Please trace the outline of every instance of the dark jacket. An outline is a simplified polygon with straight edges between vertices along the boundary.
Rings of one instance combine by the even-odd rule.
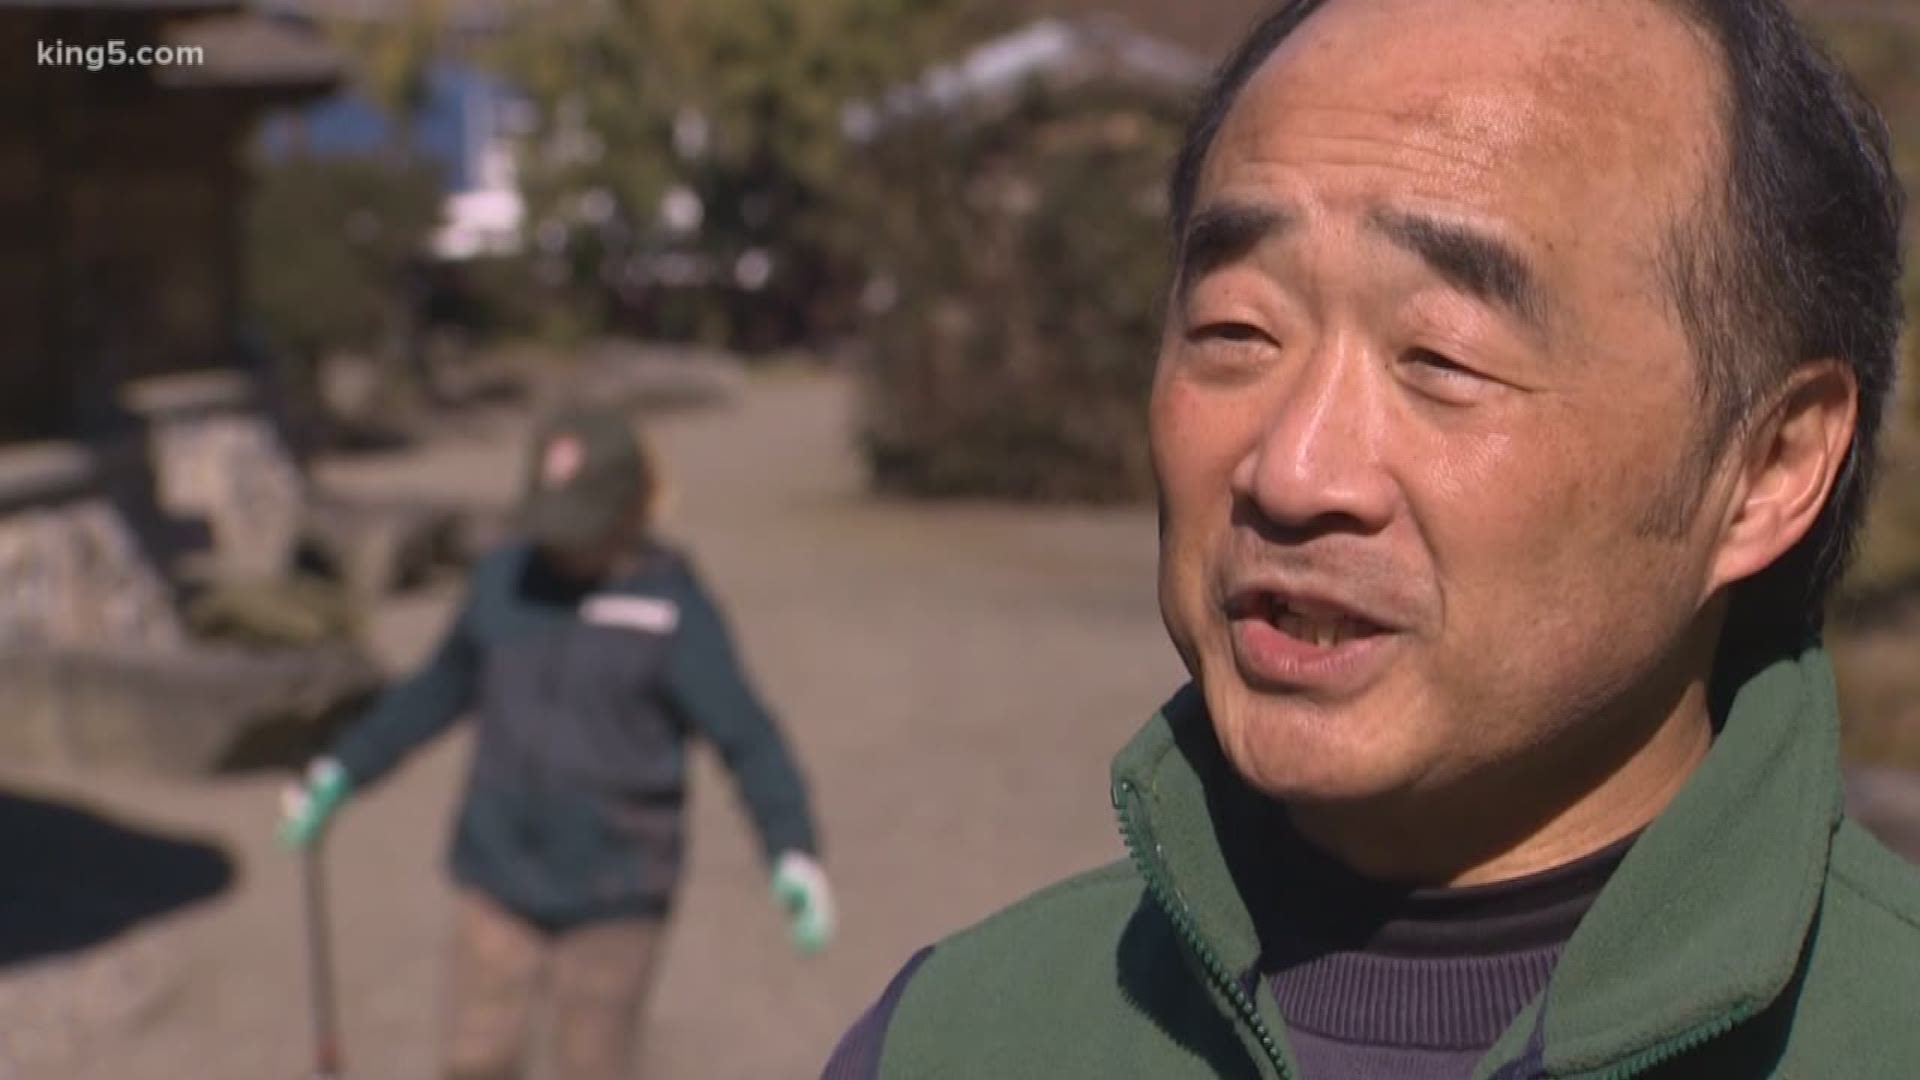
[[[687,739],[697,734],[712,740],[735,777],[769,859],[789,850],[814,854],[815,840],[803,780],[773,720],[742,673],[720,613],[681,554],[659,545],[647,548],[630,575],[587,588],[555,576],[528,547],[511,546],[488,555],[474,569],[465,603],[431,661],[415,676],[395,686],[334,750],[356,788],[375,782],[409,752],[470,711],[479,726],[469,780],[456,825],[451,857],[454,876],[530,919],[551,927],[625,914],[665,915],[681,865]]]
[[[1818,651],[1771,666],[1739,687],[1711,753],[1683,791],[1635,843],[1576,931],[1544,992],[1520,1014],[1474,1074],[1480,1080],[1580,1077],[1585,1080],[1757,1078],[1906,1080],[1920,1075],[1920,876],[1842,816],[1834,691],[1828,660]],[[850,1034],[828,1076],[910,1078],[1298,1077],[1284,1023],[1260,966],[1258,838],[1243,827],[1255,800],[1224,761],[1197,693],[1189,689],[1172,700],[1115,762],[1111,793],[1131,859],[1052,888],[933,948]]]

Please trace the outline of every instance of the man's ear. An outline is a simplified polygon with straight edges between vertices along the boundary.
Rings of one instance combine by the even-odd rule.
[[[1740,469],[1709,584],[1711,590],[1754,575],[1780,558],[1808,533],[1832,494],[1848,458],[1858,415],[1858,383],[1850,367],[1839,360],[1823,360],[1794,370],[1759,423],[1748,427],[1741,455]]]

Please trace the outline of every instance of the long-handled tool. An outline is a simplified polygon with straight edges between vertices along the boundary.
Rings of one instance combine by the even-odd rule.
[[[316,842],[305,849],[301,858],[305,896],[304,902],[309,966],[309,991],[314,1041],[314,1080],[338,1080],[343,1074],[331,955],[329,924],[321,845]]]

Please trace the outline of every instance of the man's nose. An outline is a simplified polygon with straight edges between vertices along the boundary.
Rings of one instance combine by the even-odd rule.
[[[1301,533],[1332,531],[1371,533],[1382,530],[1391,518],[1395,497],[1392,479],[1381,459],[1386,403],[1378,367],[1359,343],[1335,339],[1303,358],[1277,393],[1257,439],[1232,476],[1236,495],[1273,525]]]

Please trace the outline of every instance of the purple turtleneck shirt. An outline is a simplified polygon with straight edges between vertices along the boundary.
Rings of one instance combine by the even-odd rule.
[[[1567,865],[1518,879],[1477,887],[1420,889],[1389,886],[1362,878],[1290,835],[1285,880],[1272,886],[1275,907],[1265,925],[1262,973],[1273,989],[1302,1080],[1465,1080],[1518,1014],[1545,988],[1563,948],[1631,845],[1627,839]]]

